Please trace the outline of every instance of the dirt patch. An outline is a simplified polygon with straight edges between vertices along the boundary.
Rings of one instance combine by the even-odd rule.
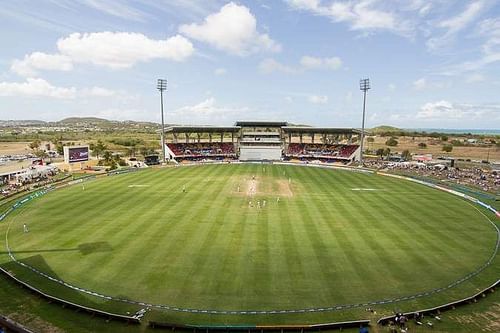
[[[252,179],[247,181],[246,182],[246,188],[247,186],[246,195],[250,197],[251,197],[255,196],[258,192],[258,182],[256,179]]]
[[[292,183],[288,180],[279,180],[278,183],[278,192],[277,194],[284,197],[291,197],[294,195],[291,187]]]
[[[287,180],[283,179],[283,180],[274,179],[269,177],[254,177],[250,178],[246,178],[241,182],[235,182],[234,186],[233,195],[239,196],[243,196],[252,198],[257,196],[294,197],[293,186],[293,182],[291,183]]]
[[[0,143],[0,150],[3,154],[7,155],[24,154],[32,151],[28,148],[29,142],[4,142]]]

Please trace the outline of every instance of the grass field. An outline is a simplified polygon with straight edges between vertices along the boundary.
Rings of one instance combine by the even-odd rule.
[[[269,310],[317,308],[382,300],[420,293],[434,288],[443,287],[480,267],[492,254],[496,241],[495,230],[482,213],[466,202],[448,194],[406,181],[345,171],[290,166],[245,164],[201,166],[151,170],[101,179],[55,191],[16,210],[0,227],[3,235],[9,226],[8,241],[17,259],[66,282],[110,296],[188,308],[226,310]],[[140,307],[100,299],[57,285],[13,263],[4,251],[0,253],[2,265],[23,279],[61,297],[120,313],[137,311]],[[470,294],[498,279],[500,267],[496,258],[493,264],[476,277],[452,289],[430,296],[380,307],[380,313],[395,308],[411,308],[435,305]],[[332,318],[332,312],[315,315],[292,314],[271,316],[219,315],[214,316],[160,312],[151,316],[194,322],[312,322]],[[343,312],[360,317],[364,307]],[[22,223],[28,223],[31,232],[23,234]],[[337,311],[333,316],[342,317]]]

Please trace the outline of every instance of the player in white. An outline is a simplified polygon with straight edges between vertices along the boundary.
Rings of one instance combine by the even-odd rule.
[[[82,185],[82,189],[84,192],[85,188],[84,184],[82,184]]]
[[[183,185],[182,192],[185,193],[186,193],[186,187],[187,186]]]
[[[24,233],[28,233],[29,231],[27,224],[23,224],[23,229]]]
[[[277,197],[277,203],[281,202],[280,201],[280,197]]]
[[[257,202],[257,206],[260,210],[261,207],[261,204],[259,199]]]
[[[266,205],[266,200],[263,200],[262,207],[263,205],[263,209]]]

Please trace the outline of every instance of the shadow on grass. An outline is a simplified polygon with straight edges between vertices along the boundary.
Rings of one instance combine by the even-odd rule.
[[[80,291],[64,286],[57,282],[49,279],[25,267],[21,266],[17,262],[9,261],[0,266],[22,281],[45,293],[64,300],[87,307],[118,314],[133,314],[140,309],[140,306],[118,302],[114,300],[109,300],[92,296]],[[24,259],[17,260],[38,270],[59,281],[62,280],[48,264],[42,255],[38,254]],[[102,245],[92,246],[83,249],[89,253],[93,251],[110,251],[110,246],[104,246]],[[115,297],[127,299],[127,296],[119,296]],[[80,250],[79,248],[74,250]]]
[[[79,251],[83,255],[88,255],[93,253],[106,252],[111,252],[113,249],[108,242],[93,242],[91,243],[87,243],[79,244],[77,248],[57,249],[48,249],[32,250],[12,251],[13,255],[14,254],[43,253],[60,252],[72,252]],[[8,254],[8,251],[0,251],[0,255],[4,254]]]

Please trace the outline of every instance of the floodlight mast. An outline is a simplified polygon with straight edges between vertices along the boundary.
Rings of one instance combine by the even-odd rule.
[[[162,151],[162,155],[163,163],[166,163],[166,159],[165,138],[165,129],[164,118],[163,97],[163,91],[165,91],[167,87],[167,80],[163,79],[158,79],[157,84],[157,88],[160,92],[161,102],[161,111],[162,131],[161,139]]]
[[[362,166],[364,161],[363,156],[363,150],[365,126],[365,118],[366,98],[367,92],[370,88],[370,83],[369,78],[365,78],[367,79],[361,79],[360,82],[360,90],[363,91],[364,96],[363,101],[363,106],[362,125],[360,143],[360,163]]]

